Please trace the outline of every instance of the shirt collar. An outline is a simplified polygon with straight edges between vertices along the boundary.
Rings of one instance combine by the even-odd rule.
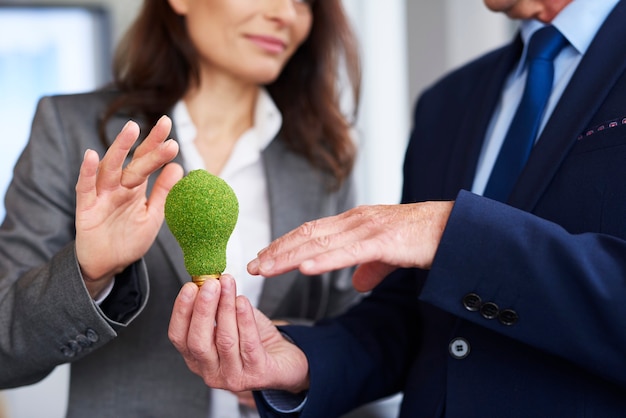
[[[568,49],[580,55],[584,55],[595,36],[609,14],[620,0],[574,0],[569,4],[555,17],[551,23],[565,36],[569,43]],[[519,76],[523,70],[528,42],[532,35],[538,30],[545,26],[545,24],[536,20],[522,20],[520,30],[524,46],[523,52],[515,74]]]
[[[282,125],[282,115],[269,94],[265,89],[261,89],[260,93],[257,99],[257,103],[255,108],[254,123],[253,129],[255,129],[257,134],[258,140],[259,150],[265,149],[277,135]]]
[[[258,148],[260,152],[265,149],[277,135],[282,125],[282,115],[269,94],[265,89],[261,89],[257,98],[254,116],[254,125],[251,129],[256,134]],[[179,100],[174,107],[172,114],[178,137],[178,141],[184,143],[193,142],[196,136],[196,129],[190,116],[183,100]]]

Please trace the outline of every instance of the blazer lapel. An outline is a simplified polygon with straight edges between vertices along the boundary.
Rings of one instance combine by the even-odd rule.
[[[291,202],[303,199],[318,203],[323,189],[320,185],[320,179],[311,168],[308,163],[287,150],[284,144],[279,138],[275,138],[270,145],[263,153],[263,159],[267,176],[271,223],[271,235],[273,240],[295,228],[304,222],[316,218],[318,213],[316,205],[304,205],[294,208]],[[299,275],[299,271],[291,271],[274,278],[265,279],[258,308],[271,318],[276,309],[287,295]]]
[[[167,258],[173,270],[181,283],[183,284],[191,280],[191,278],[184,265],[184,258],[182,250],[176,239],[170,231],[165,220],[155,240],[156,245],[161,248],[165,258]],[[149,193],[152,189],[160,171],[150,176],[148,183]],[[184,167],[182,155],[179,152],[173,161]],[[177,137],[175,127],[173,126],[169,137],[176,139]]]
[[[445,185],[446,195],[455,196],[459,188],[471,189],[482,147],[491,118],[499,99],[502,86],[511,70],[518,60],[522,50],[522,43],[519,36],[508,46],[503,48],[501,53],[494,52],[497,56],[494,71],[482,73],[480,79],[475,82],[472,103],[468,104],[469,108],[460,124],[460,132],[467,132],[461,139],[454,144],[454,149],[450,154],[449,167]],[[450,115],[452,119],[456,115]]]
[[[532,210],[547,187],[580,134],[588,127],[594,115],[608,95],[616,81],[626,69],[626,59],[621,52],[626,50],[626,2],[620,2],[609,16],[587,51],[562,96],[531,154],[527,164],[509,199],[510,204],[527,211]]]

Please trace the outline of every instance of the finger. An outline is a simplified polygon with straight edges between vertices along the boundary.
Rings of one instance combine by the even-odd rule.
[[[236,301],[237,320],[239,332],[239,344],[243,367],[251,373],[258,371],[265,354],[260,335],[255,318],[253,308],[249,300],[243,296],[239,296]]]
[[[359,240],[368,233],[367,227],[375,217],[376,206],[361,206],[335,216],[318,219],[304,224],[272,242],[268,247],[259,252],[256,259],[252,260],[248,265],[248,270],[251,274],[276,275],[295,268],[304,260],[312,258],[325,251],[334,249],[347,244],[353,238],[349,231],[360,230]]]
[[[301,246],[305,243],[320,237],[338,233],[345,230],[354,228],[355,224],[354,216],[354,212],[349,211],[344,213],[307,222],[295,229],[289,232],[282,237],[275,240],[265,249],[261,250],[259,255],[272,257],[278,254],[290,251]]]
[[[155,210],[159,212],[159,216],[163,216],[165,202],[169,192],[175,183],[183,177],[183,168],[178,164],[172,163],[165,166],[157,178],[153,187],[147,203],[149,211]]]
[[[322,235],[304,242],[292,249],[281,252],[269,251],[258,255],[258,264],[252,267],[257,273],[267,277],[274,276],[298,268],[305,274],[318,274],[336,269],[355,265],[372,260],[376,253],[367,254],[364,249],[371,245],[372,238],[368,237],[374,233],[361,223],[357,223],[348,219],[338,228],[340,232]]]
[[[373,262],[371,263],[366,263],[359,266],[354,272],[352,280],[354,288],[360,292],[367,292],[371,290],[386,278],[387,275],[394,271],[397,267],[385,263],[377,262]]]
[[[218,309],[220,294],[220,284],[218,280],[212,279],[206,281],[200,289],[194,303],[193,312],[190,322],[187,338],[187,350],[192,355],[195,360],[204,365],[203,368],[210,370],[218,367],[218,358],[217,353],[213,344],[214,339],[216,312]]]
[[[100,163],[97,180],[97,188],[100,190],[109,190],[119,187],[123,166],[132,146],[138,138],[140,131],[139,126],[133,121],[128,121],[105,154]]]
[[[256,258],[248,263],[247,269],[250,274],[257,275],[263,275],[268,277],[280,274],[294,269],[298,267],[302,261],[315,256],[318,252],[328,250],[329,241],[327,235],[324,235],[324,230],[330,225],[325,218],[324,219],[308,222],[295,229],[274,241],[267,247],[259,252]]]
[[[168,137],[171,131],[172,124],[171,120],[168,116],[164,115],[155,123],[150,132],[137,148],[134,152],[134,156],[141,157],[157,148],[168,139]]]
[[[128,188],[133,188],[145,183],[150,175],[174,159],[178,152],[179,148],[176,141],[171,139],[161,144],[160,147],[140,158],[133,157],[130,163],[124,168],[120,182],[121,185]]]
[[[121,181],[122,186],[129,188],[134,188],[144,183],[150,175],[174,159],[178,153],[179,149],[178,143],[172,139],[164,140],[154,135],[154,131],[160,126],[156,125],[153,129],[149,137],[145,139],[135,152],[131,161],[123,170]],[[161,129],[164,133],[168,133],[170,129]],[[160,121],[168,121],[168,118],[164,117]],[[137,152],[140,148],[142,152]],[[150,143],[145,143],[150,140]]]
[[[229,274],[225,274],[220,277],[221,292],[216,320],[215,335],[215,344],[225,376],[234,376],[240,373],[242,367],[239,346],[239,338],[237,325],[236,308],[236,287],[234,279]]]
[[[367,238],[361,234],[355,234],[356,236],[350,241],[324,252],[321,252],[311,258],[302,261],[298,267],[301,272],[306,275],[316,275],[344,268],[351,267],[380,260],[384,255],[383,250],[379,247],[374,239]]]
[[[80,169],[79,175],[75,189],[76,190],[77,206],[77,213],[87,210],[95,205],[97,198],[96,182],[99,159],[97,153],[93,150],[88,149],[85,153],[83,159]]]
[[[181,289],[175,301],[168,329],[168,337],[177,350],[184,354],[187,352],[187,339],[189,332],[189,328],[192,316],[194,304],[198,291],[198,287],[192,283],[186,283]]]

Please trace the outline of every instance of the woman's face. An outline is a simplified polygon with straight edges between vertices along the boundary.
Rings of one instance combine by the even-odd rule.
[[[266,84],[276,79],[289,59],[309,34],[312,24],[312,15],[310,1],[294,0],[168,0],[175,12],[185,17],[189,36],[198,53],[200,60],[201,75],[210,74],[216,71],[254,84]]]

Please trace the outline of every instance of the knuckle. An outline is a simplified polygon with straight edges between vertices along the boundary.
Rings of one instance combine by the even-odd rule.
[[[358,259],[359,257],[363,252],[363,246],[361,242],[362,241],[355,241],[344,247],[345,250],[348,255],[353,259]]]
[[[215,340],[215,344],[218,350],[218,351],[225,352],[231,351],[237,345],[237,341],[233,338],[229,336],[221,335],[217,335]]]
[[[253,352],[254,354],[256,348],[254,343],[251,341],[243,341],[240,343],[241,355],[244,362],[245,363],[251,363],[253,358]]]
[[[168,331],[168,337],[172,344],[178,349],[183,347],[183,343],[182,338],[181,338],[176,334],[171,331]]]
[[[326,235],[315,238],[313,242],[315,246],[322,249],[326,249],[330,246],[331,242],[330,237]]]
[[[303,223],[298,229],[298,233],[303,236],[306,237],[311,237],[313,236],[316,229],[317,222],[315,221],[310,221]]]
[[[228,376],[224,378],[224,384],[226,389],[236,392],[243,390],[243,388],[239,380],[239,379]]]
[[[186,350],[190,355],[193,358],[204,358],[208,356],[209,350],[202,344],[191,342],[187,344],[187,350]]]

